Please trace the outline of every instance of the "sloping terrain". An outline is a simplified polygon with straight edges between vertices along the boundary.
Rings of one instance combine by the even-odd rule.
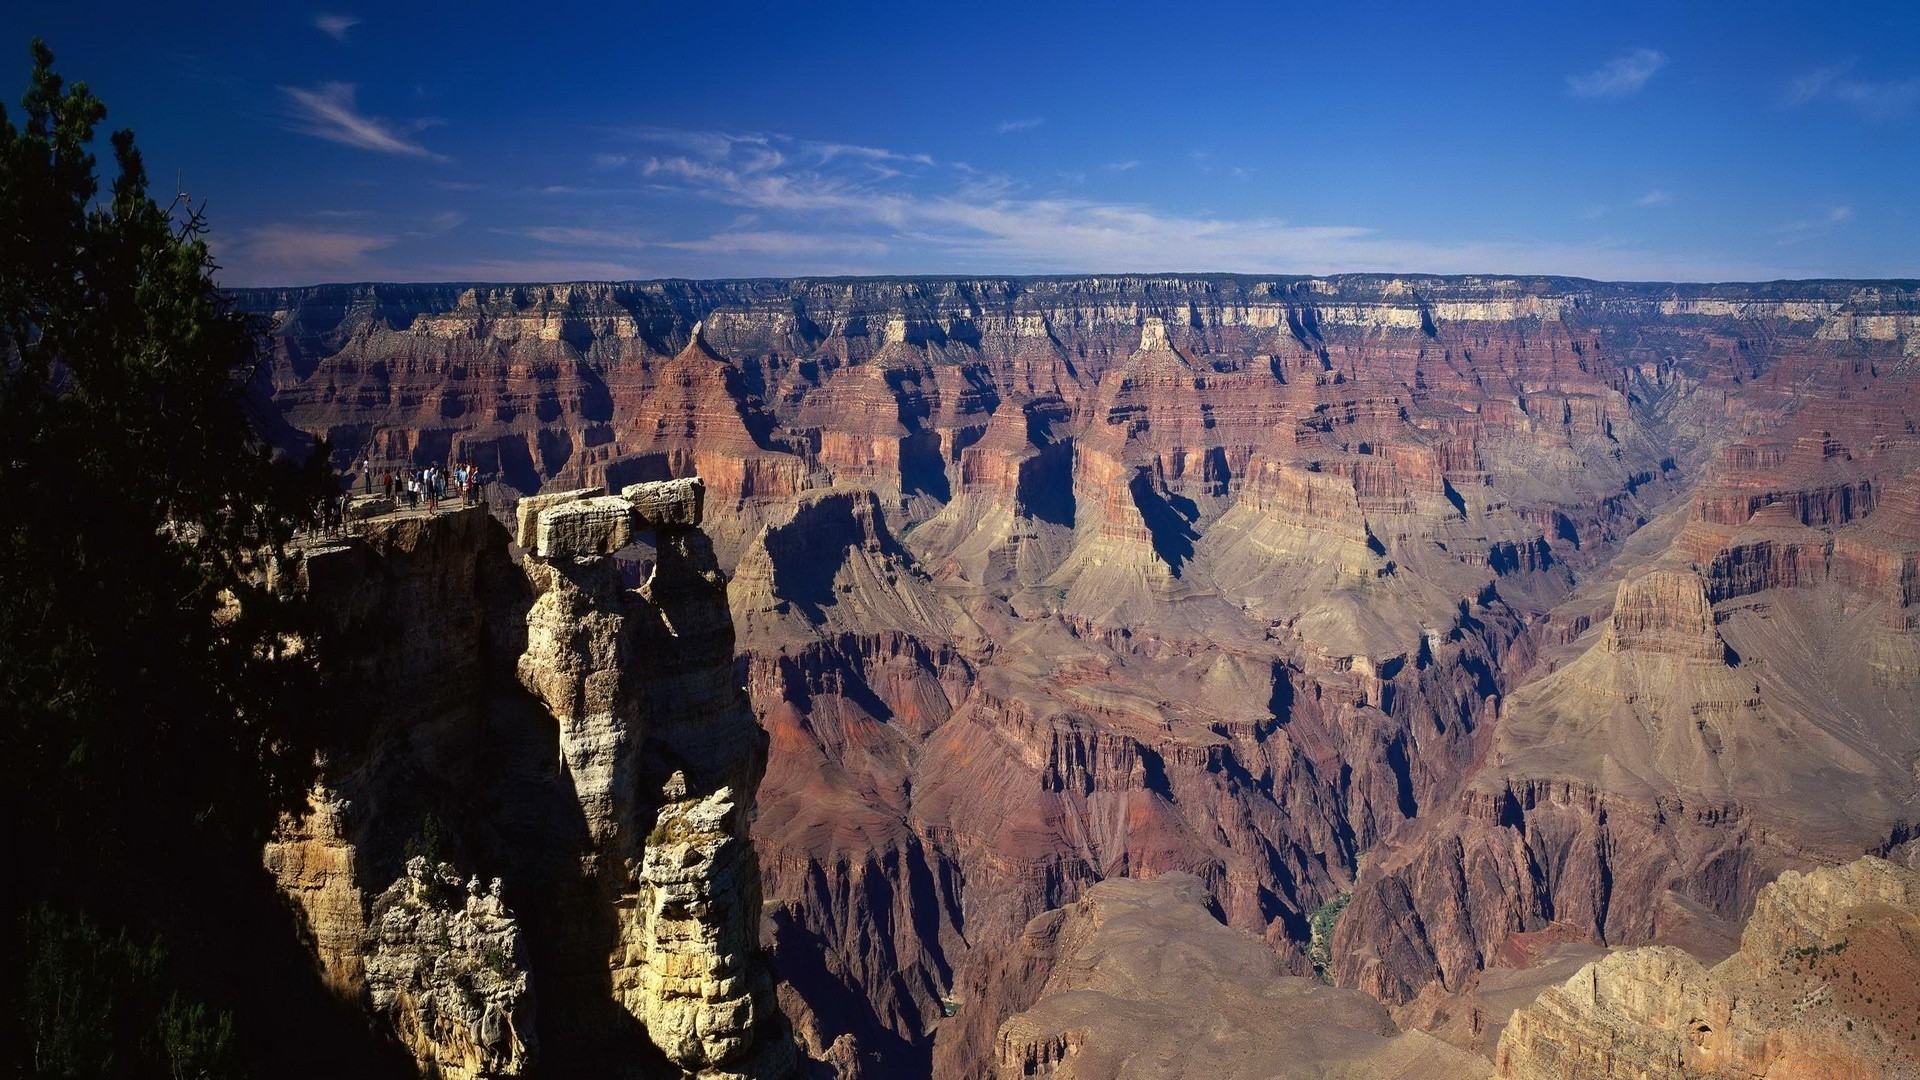
[[[1145,879],[1113,879],[1096,885],[1071,907],[1050,912],[1028,925],[1020,944],[1021,958],[1043,982],[1038,1005],[1007,1020],[996,1039],[995,1066],[1000,1077],[1111,1078],[1351,1078],[1355,1080],[1457,1080],[1490,1075],[1484,1062],[1421,1032],[1397,1033],[1384,1008],[1354,991],[1329,988],[1313,978],[1287,974],[1260,940],[1224,927],[1207,912],[1205,887],[1191,875],[1175,874]]]
[[[1188,276],[997,280],[840,280],[495,286],[338,286],[246,293],[245,303],[280,320],[271,398],[288,431],[328,434],[345,460],[473,459],[492,474],[496,507],[537,490],[700,474],[738,633],[737,667],[772,743],[754,828],[781,1001],[812,1054],[844,1075],[973,1074],[989,1066],[1002,1020],[1034,1004],[1014,947],[1033,919],[1112,877],[1187,872],[1228,928],[1264,940],[1279,971],[1307,974],[1311,915],[1352,892],[1330,940],[1335,978],[1483,1055],[1528,966],[1553,949],[1724,935],[1782,868],[1842,860],[1902,840],[1914,827],[1920,496],[1920,300],[1912,284],[1615,285],[1565,279]]]
[[[1791,870],[1761,891],[1737,952],[1710,968],[1678,948],[1655,946],[1620,951],[1587,966],[1513,1017],[1498,1047],[1499,1076],[1515,1078],[1684,1077],[1888,1077],[1920,1074],[1920,992],[1920,873],[1870,856],[1850,864],[1802,874]]]

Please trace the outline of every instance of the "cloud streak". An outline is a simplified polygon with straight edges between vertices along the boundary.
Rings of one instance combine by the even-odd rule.
[[[385,228],[372,222],[333,220],[263,226],[221,250],[235,259],[230,283],[281,284],[302,280],[578,280],[640,277],[910,273],[971,274],[1191,271],[1297,274],[1348,272],[1555,273],[1647,280],[1732,280],[1782,276],[1779,267],[1650,250],[1619,240],[1566,241],[1520,238],[1495,242],[1393,235],[1357,222],[1301,222],[1273,213],[1241,215],[1112,199],[887,148],[810,140],[781,134],[647,128],[618,131],[601,175],[620,182],[572,188],[522,203],[538,218],[482,229],[463,245],[488,247],[455,264],[444,253],[461,248],[434,237],[463,223],[454,213]],[[1775,230],[1782,248],[1844,221],[1848,210],[1837,206],[1820,218]],[[1660,189],[1645,189],[1611,208],[1663,206],[1670,198]]]
[[[1045,117],[1028,117],[1003,121],[998,125],[997,130],[1000,135],[1006,135],[1039,127],[1046,122]]]
[[[1664,53],[1654,49],[1638,48],[1613,59],[1593,72],[1580,75],[1570,75],[1565,78],[1570,91],[1574,96],[1589,98],[1621,97],[1638,93],[1657,72],[1668,63],[1668,59]]]
[[[638,212],[634,218],[654,226],[643,244],[636,228],[548,221],[522,235],[555,246],[550,256],[616,249],[641,251],[664,272],[696,274],[865,272],[1085,272],[1123,270],[1209,270],[1291,273],[1361,270],[1463,272],[1580,272],[1663,278],[1692,275],[1725,278],[1753,270],[1704,259],[1673,258],[1612,243],[1453,242],[1400,239],[1354,223],[1299,223],[1276,215],[1243,217],[1204,212],[1174,212],[1142,204],[1038,192],[1013,177],[975,172],[916,155],[869,147],[856,151],[779,135],[642,129],[629,134],[661,151],[635,160],[643,190],[676,199],[708,202],[736,211],[736,224],[698,235],[658,233],[659,218]],[[629,203],[608,199],[593,214],[635,213]],[[1656,189],[1635,200],[1635,206],[1658,206],[1670,197]]]
[[[341,43],[347,43],[349,30],[363,21],[358,16],[343,14],[321,13],[314,17],[312,26]]]
[[[1787,222],[1774,227],[1771,231],[1779,237],[1778,244],[1796,244],[1826,234],[1837,226],[1852,220],[1854,215],[1851,206],[1833,206],[1817,217]]]
[[[288,86],[279,88],[289,101],[290,130],[328,141],[377,153],[443,162],[451,160],[425,147],[409,136],[435,122],[430,120],[414,120],[403,130],[387,120],[362,114],[356,107],[356,86],[350,83],[326,82],[310,89]]]
[[[257,275],[293,270],[309,273],[332,274],[368,268],[370,254],[392,247],[402,239],[402,235],[330,229],[282,223],[271,223],[246,231],[232,247],[234,261],[247,273]]]
[[[1847,77],[1853,63],[1849,62],[1811,71],[1797,78],[1789,85],[1785,98],[1787,106],[1800,106],[1817,102],[1835,103],[1852,109],[1873,123],[1884,123],[1906,115],[1920,99],[1920,79],[1874,81]]]

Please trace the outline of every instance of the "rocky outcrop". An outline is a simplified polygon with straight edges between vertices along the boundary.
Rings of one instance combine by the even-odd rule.
[[[1715,629],[1715,614],[1700,577],[1686,570],[1657,570],[1621,583],[1606,633],[1601,647],[1611,652],[1636,652],[1712,662],[1725,661],[1726,647]]]
[[[1229,1078],[1384,1076],[1451,1080],[1490,1075],[1487,1063],[1422,1033],[1399,1033],[1376,1002],[1285,971],[1272,950],[1257,938],[1224,927],[1207,911],[1207,888],[1191,875],[1172,874],[1148,879],[1114,879],[1094,886],[1073,906],[1049,912],[1028,923],[1019,942],[1016,969],[1036,992],[1034,1003],[1002,1024],[994,1042],[994,1075],[1001,1078]],[[963,1010],[973,1003],[957,1000],[952,1007]]]
[[[1920,998],[1914,979],[1920,972],[1920,875],[1870,856],[1846,866],[1786,874],[1760,892],[1737,953],[1711,968],[1676,947],[1650,947],[1620,951],[1590,965],[1513,1016],[1498,1047],[1499,1076],[1526,1080],[1577,1080],[1607,1077],[1683,1078],[1780,1076],[1862,1077],[1920,1074]]]
[[[518,674],[560,723],[560,753],[593,844],[597,888],[616,915],[615,944],[609,958],[614,996],[641,1023],[654,1046],[690,1076],[778,1076],[793,1069],[792,1053],[758,949],[760,875],[747,829],[764,759],[763,737],[731,677],[731,627],[725,608],[725,585],[699,526],[703,493],[698,479],[631,486],[621,496],[588,496],[538,509],[535,558],[527,568],[535,593]],[[643,528],[655,538],[656,570],[638,592],[625,589],[611,556]]]
[[[356,539],[310,548],[281,577],[334,619],[340,679],[357,688],[367,724],[328,756],[308,815],[286,823],[266,854],[267,865],[304,914],[318,961],[337,992],[362,999],[431,1074],[465,1077],[519,1076],[536,1066],[569,1074],[776,1078],[793,1072],[793,1052],[759,945],[760,874],[748,833],[766,742],[734,677],[725,584],[700,526],[702,494],[698,480],[632,487],[618,497],[580,490],[525,506],[518,529],[532,550],[518,566],[507,557],[506,533],[481,509],[371,518]],[[638,535],[650,541],[655,570],[637,590],[626,585],[617,555]]]
[[[502,902],[498,878],[486,892],[476,877],[463,884],[451,865],[431,866],[424,855],[409,860],[405,876],[372,901],[365,962],[366,995],[372,1008],[390,1024],[402,1043],[415,1051],[423,1073],[457,1079],[522,1075],[536,1055],[527,958],[518,926]]]
[[[477,459],[501,496],[563,488],[627,494],[628,484],[701,474],[714,564],[736,572],[737,665],[772,744],[755,832],[781,999],[814,1056],[846,1075],[977,1074],[991,1058],[999,1020],[1023,1004],[1009,950],[1032,918],[1115,876],[1191,871],[1232,928],[1264,938],[1286,969],[1304,971],[1311,912],[1354,889],[1332,941],[1331,970],[1425,1024],[1541,939],[1592,946],[1657,938],[1690,919],[1736,919],[1780,869],[1881,845],[1911,817],[1916,619],[1915,293],[1909,284],[1623,285],[1545,278],[1119,276],[1091,278],[346,287],[248,294],[248,305],[285,316],[272,394],[289,423],[383,457]],[[596,694],[652,694],[604,673],[582,695],[567,755],[585,786],[553,801],[586,820],[650,819],[673,769],[619,773],[596,750],[609,738],[655,746],[660,714],[603,722]],[[645,576],[650,530],[616,509],[596,517],[582,509],[548,549],[613,562],[627,593]],[[609,585],[537,571],[543,601],[650,627]],[[644,964],[603,960],[640,931],[611,923],[580,928],[568,968],[643,982]],[[316,926],[340,916],[338,852],[320,845],[298,861]],[[537,962],[550,912],[518,903]],[[580,981],[569,1018],[613,993]],[[650,656],[608,628],[607,655]],[[607,556],[625,522],[638,542]],[[524,499],[524,526],[551,505]]]

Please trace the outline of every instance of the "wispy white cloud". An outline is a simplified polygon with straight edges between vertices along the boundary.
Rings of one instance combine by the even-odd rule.
[[[582,226],[532,226],[519,228],[492,230],[509,235],[518,236],[548,244],[568,247],[631,250],[636,251],[648,246],[648,242],[633,233],[621,230]]]
[[[1870,80],[1847,77],[1854,64],[1848,62],[1811,71],[1793,80],[1785,95],[1786,105],[1798,106],[1821,101],[1840,104],[1855,110],[1868,120],[1878,123],[1894,120],[1909,112],[1920,99],[1920,79],[1888,80]]]
[[[1828,235],[1837,227],[1853,219],[1853,210],[1847,206],[1835,206],[1816,216],[1783,223],[1770,230],[1776,237],[1776,244],[1783,247],[1801,244]]]
[[[358,16],[346,14],[320,13],[313,17],[313,27],[338,41],[344,43],[348,40],[348,34],[351,28],[361,23],[362,19]]]
[[[1836,227],[1852,220],[1855,214],[1850,206],[1841,205],[1831,207],[1816,216],[1783,223],[1770,230],[1779,237],[1778,244],[1796,244],[1826,234]]]
[[[1662,189],[1652,189],[1639,196],[1619,203],[1589,203],[1582,208],[1581,215],[1586,220],[1596,220],[1618,211],[1626,210],[1649,209],[1670,204],[1675,200],[1675,195]]]
[[[1112,172],[1126,172],[1138,168],[1141,164],[1140,160],[1130,159],[1129,160],[1110,162],[1105,164],[1103,168]]]
[[[1613,97],[1630,95],[1639,92],[1654,75],[1668,63],[1668,57],[1660,51],[1646,48],[1637,48],[1613,59],[1594,71],[1584,74],[1567,76],[1566,80],[1572,94],[1582,97]]]
[[[626,165],[630,159],[626,154],[600,153],[593,156],[592,161],[595,168],[600,169],[614,169]]]
[[[350,83],[327,82],[310,89],[287,86],[279,87],[290,103],[289,114],[292,130],[329,141],[379,153],[445,162],[450,159],[425,147],[410,136],[438,121],[415,120],[400,128],[385,119],[363,115],[356,108],[356,86]]]
[[[1037,116],[1005,120],[996,127],[1000,136],[1036,128],[1047,122],[1044,117]]]
[[[434,237],[463,223],[457,214],[416,221],[307,219],[262,227],[219,249],[235,269],[222,277],[232,285],[331,280],[575,280],[649,277],[893,273],[1052,273],[1132,271],[1558,273],[1630,279],[1725,280],[1789,276],[1793,266],[1748,264],[1696,253],[1676,254],[1605,236],[1584,242],[1524,237],[1498,242],[1390,234],[1356,221],[1300,221],[1275,213],[1240,214],[1101,198],[1036,177],[966,170],[922,154],[770,134],[652,130],[622,132],[608,153],[629,158],[601,175],[624,181],[564,189],[558,198],[522,200],[540,216],[513,227],[492,227],[457,245]],[[1662,190],[1622,194],[1611,210],[1660,205]],[[1844,220],[1845,208],[1835,207],[1810,227]]]
[[[653,255],[716,256],[711,262],[675,262],[676,273],[816,273],[830,265],[851,272],[935,272],[971,268],[989,272],[1060,272],[1141,269],[1312,272],[1371,269],[1452,272],[1569,272],[1664,278],[1740,276],[1742,268],[1707,259],[1675,258],[1607,241],[1579,244],[1536,242],[1482,243],[1414,240],[1388,236],[1363,225],[1298,223],[1276,216],[1241,217],[1211,213],[1175,212],[1144,205],[1033,191],[1026,182],[1004,175],[922,168],[882,175],[865,168],[858,156],[821,154],[818,145],[769,134],[671,133],[655,130],[648,140],[671,151],[644,158],[638,172],[655,191],[731,207],[761,224],[653,239],[645,249]],[[544,239],[586,250],[611,243],[591,228],[587,234],[544,233]],[[1638,204],[1656,205],[1665,193],[1649,191]],[[908,156],[876,149],[872,152],[896,161]],[[1195,152],[1195,161],[1210,168],[1210,154]]]
[[[270,223],[248,230],[232,246],[228,259],[254,277],[279,271],[295,270],[307,274],[329,274],[370,268],[369,258],[371,254],[391,247],[402,239],[401,235],[364,231],[351,231],[281,223]]]
[[[395,221],[370,211],[319,210],[307,216],[324,224],[295,221],[270,222],[245,230],[227,240],[217,237],[216,250],[223,268],[221,280],[229,285],[272,284],[326,280],[378,280],[404,276],[405,261],[396,257],[461,227],[467,220],[463,213],[449,208],[418,219]]]

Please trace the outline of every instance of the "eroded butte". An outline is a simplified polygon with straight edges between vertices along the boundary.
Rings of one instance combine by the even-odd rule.
[[[356,460],[472,460],[493,475],[496,507],[533,493],[698,475],[737,633],[736,670],[771,741],[753,832],[778,999],[810,1055],[846,1077],[1058,1068],[1062,1030],[1100,961],[1036,978],[1033,919],[1063,909],[1087,938],[1155,922],[1231,933],[1214,987],[1313,974],[1316,921],[1332,988],[1275,983],[1327,1013],[1326,1040],[1381,1017],[1489,1063],[1530,1061],[1552,1017],[1507,1017],[1606,947],[1670,942],[1715,963],[1776,877],[1893,850],[1920,821],[1920,415],[1920,299],[1911,283],[1619,285],[1565,279],[1178,276],[465,286],[339,286],[245,293],[246,305],[280,319],[271,399],[288,432],[322,432]],[[1328,1054],[1402,1053],[1391,1025]],[[1112,991],[1143,1016],[1171,1006],[1125,987]]]

